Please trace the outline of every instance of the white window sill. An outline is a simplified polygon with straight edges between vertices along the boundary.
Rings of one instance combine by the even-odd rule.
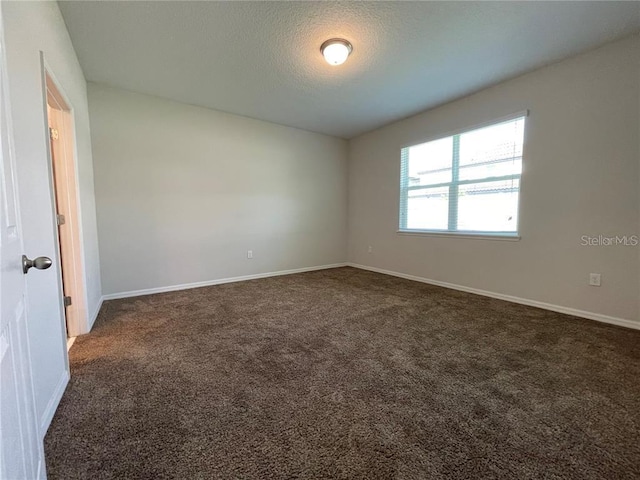
[[[459,232],[430,231],[426,230],[422,231],[420,230],[397,230],[398,235],[417,236],[437,237],[454,238],[461,238],[472,239],[487,240],[510,241],[518,241],[522,238],[516,234],[511,234],[499,233],[495,234],[487,233]]]

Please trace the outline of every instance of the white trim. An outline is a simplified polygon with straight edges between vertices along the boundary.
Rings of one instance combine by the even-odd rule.
[[[349,262],[347,265],[356,268],[393,276],[461,291],[493,298],[515,303],[539,308],[565,314],[597,321],[609,324],[640,330],[640,322],[576,309],[569,307],[561,306],[524,298],[483,290],[417,276]]]
[[[86,333],[90,332],[100,312],[100,310],[105,299],[105,297],[101,296],[92,314],[88,319],[87,328],[88,326],[87,331],[82,333]]]
[[[442,237],[453,238],[464,238],[473,239],[490,240],[513,241],[520,241],[521,237],[517,234],[512,235],[503,233],[494,234],[488,233],[482,233],[447,231],[417,230],[419,229],[401,229],[396,231],[397,235]]]
[[[55,259],[53,265],[56,270],[56,276],[59,318],[61,327],[60,334],[61,346],[63,350],[65,370],[68,374],[70,367],[66,348],[67,330],[65,308],[63,302],[64,293],[62,277],[61,260],[61,256],[59,246],[59,234],[56,219],[56,200],[54,187],[52,154],[50,146],[47,105],[47,85],[46,78],[47,76],[46,63],[42,49],[39,53],[40,60],[43,118],[44,123],[43,128],[43,132],[45,140],[47,156],[47,174],[49,193],[51,204],[51,210],[50,225],[53,231],[53,235],[55,247],[51,256]]]
[[[184,284],[131,291],[109,294],[102,296],[103,300],[108,300],[125,298],[162,293],[190,289],[221,284],[237,282],[263,278],[315,271],[343,267],[348,266],[347,262],[310,267],[248,275]]]
[[[43,440],[49,427],[70,378],[70,374],[68,370],[64,370],[62,375],[44,411],[40,424],[40,438]]]
[[[60,138],[66,143],[63,147],[65,154],[58,158],[58,163],[64,166],[61,172],[69,187],[65,195],[68,201],[67,222],[69,229],[66,242],[61,241],[57,223],[55,221],[56,241],[60,253],[59,258],[60,276],[63,271],[62,258],[71,258],[67,263],[67,275],[61,279],[62,290],[67,288],[74,301],[71,308],[63,308],[65,323],[65,332],[75,336],[90,331],[87,305],[88,297],[88,288],[86,276],[86,267],[79,181],[78,154],[75,109],[67,94],[46,59],[45,54],[41,51],[41,65],[44,82],[44,90],[47,148],[49,165],[53,167],[54,159],[49,138],[49,128],[50,120],[47,105],[50,96],[60,108],[54,109],[60,112],[64,135]],[[56,177],[50,169],[50,187],[53,198],[54,219],[57,212],[57,208]]]
[[[40,480],[46,480],[46,475],[45,468],[43,468],[44,464],[43,460],[44,458],[44,454],[41,449],[42,454],[38,460],[37,475],[37,479]]]

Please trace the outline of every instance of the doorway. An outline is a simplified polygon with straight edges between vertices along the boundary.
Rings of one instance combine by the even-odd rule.
[[[58,240],[61,266],[68,348],[82,331],[82,326],[86,320],[86,311],[81,246],[79,203],[77,184],[76,154],[73,124],[73,114],[69,104],[49,72],[46,72],[47,119],[49,131],[49,140],[55,210],[58,229]]]

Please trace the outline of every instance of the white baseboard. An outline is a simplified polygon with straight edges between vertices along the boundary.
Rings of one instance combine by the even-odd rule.
[[[43,439],[49,427],[70,378],[69,370],[64,370],[62,375],[46,407],[40,422],[40,438]]]
[[[162,293],[202,287],[243,281],[278,276],[335,268],[344,267],[348,265],[347,263],[332,264],[295,269],[264,273],[241,276],[198,282],[154,288],[131,291],[103,295],[102,300],[108,300],[125,298]]]
[[[565,314],[597,321],[624,327],[640,330],[640,322],[576,309],[523,298],[479,289],[426,278],[378,268],[352,263],[346,265],[356,268],[393,276],[415,281],[443,287],[466,292],[539,308]]]
[[[44,460],[44,452],[42,452],[41,456],[38,461],[37,474],[37,479],[40,480],[46,480],[46,472],[44,466],[45,461]]]

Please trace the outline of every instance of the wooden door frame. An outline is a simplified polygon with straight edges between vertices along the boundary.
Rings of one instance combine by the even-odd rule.
[[[84,275],[84,251],[82,241],[82,229],[80,211],[79,186],[77,163],[77,147],[73,107],[45,60],[43,64],[43,73],[45,84],[45,113],[47,121],[47,130],[51,124],[58,132],[58,139],[53,141],[53,152],[49,132],[47,132],[47,150],[49,163],[50,181],[56,211],[65,215],[65,224],[61,226],[62,235],[56,230],[56,237],[60,250],[60,260],[61,284],[66,295],[72,297],[72,305],[65,307],[66,329],[68,337],[74,337],[89,331],[86,297],[86,285]]]

